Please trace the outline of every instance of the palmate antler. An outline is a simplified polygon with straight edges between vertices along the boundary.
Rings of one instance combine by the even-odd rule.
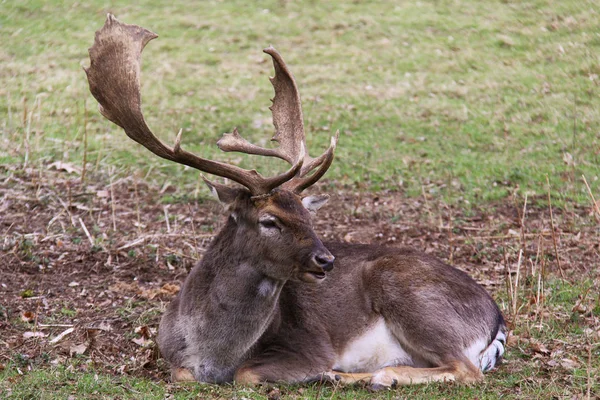
[[[225,133],[217,144],[222,151],[235,151],[251,154],[278,157],[292,165],[290,169],[274,177],[264,177],[255,170],[247,170],[231,165],[202,158],[181,149],[181,130],[172,148],[161,142],[149,129],[144,119],[141,109],[140,78],[141,53],[148,42],[158,36],[142,27],[122,23],[109,13],[105,25],[96,34],[94,45],[89,50],[91,65],[85,71],[87,75],[91,92],[99,103],[102,115],[122,128],[129,137],[160,157],[215,175],[230,179],[248,188],[253,195],[266,194],[279,187],[299,193],[319,180],[331,165],[337,141],[337,132],[327,151],[317,158],[310,157],[305,150],[305,138],[300,100],[296,84],[284,61],[273,47],[263,50],[272,57],[275,69],[275,77],[270,79],[276,92],[271,109],[276,132],[272,140],[279,142],[279,147],[271,149],[253,145],[241,137],[235,128],[232,133]],[[313,174],[309,174],[318,167]]]

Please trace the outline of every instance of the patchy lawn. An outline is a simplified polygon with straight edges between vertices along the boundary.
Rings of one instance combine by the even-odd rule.
[[[42,393],[49,398],[59,394],[137,397],[154,396],[161,399],[168,393],[178,396],[300,398],[316,396],[346,398],[372,395],[363,389],[311,386],[302,388],[271,385],[257,389],[194,385],[168,385],[167,365],[160,359],[154,340],[160,316],[194,262],[198,260],[223,221],[221,206],[211,199],[192,198],[169,187],[150,187],[136,175],[113,181],[108,176],[89,176],[83,184],[78,175],[62,170],[40,170],[3,169],[5,179],[0,183],[2,247],[0,263],[0,312],[2,381],[0,391],[21,399],[28,393]],[[507,317],[511,331],[506,362],[494,373],[487,375],[486,383],[471,388],[439,385],[398,389],[393,396],[485,397],[500,395],[534,397],[598,394],[600,303],[598,292],[599,228],[589,208],[555,209],[551,220],[548,207],[527,204],[523,218],[524,199],[513,198],[483,208],[457,209],[429,197],[407,198],[399,192],[355,193],[346,189],[332,189],[326,181],[318,186],[334,196],[316,219],[316,230],[326,239],[411,246],[432,253],[469,272],[491,291]]]

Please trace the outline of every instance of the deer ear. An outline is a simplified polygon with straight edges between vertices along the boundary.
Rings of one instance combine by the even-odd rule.
[[[210,181],[203,176],[203,180],[210,190],[212,195],[224,205],[226,206],[230,205],[234,202],[237,197],[239,191],[237,189]]]
[[[329,195],[315,195],[313,196],[309,196],[302,198],[302,203],[307,210],[312,213],[316,213],[322,206],[326,204],[329,199]]]

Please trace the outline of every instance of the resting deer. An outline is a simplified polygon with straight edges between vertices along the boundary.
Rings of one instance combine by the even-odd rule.
[[[203,382],[254,384],[267,381],[296,383],[333,378],[343,383],[368,382],[374,387],[442,381],[476,382],[502,359],[506,335],[502,314],[488,293],[465,273],[433,257],[411,249],[340,243],[323,243],[314,232],[310,218],[328,199],[326,195],[301,196],[302,192],[319,180],[332,163],[337,142],[337,133],[322,156],[312,158],[307,154],[300,99],[295,81],[279,53],[272,47],[263,50],[273,58],[275,75],[271,80],[275,93],[271,109],[276,132],[273,139],[279,145],[274,148],[261,148],[246,141],[236,130],[225,134],[217,143],[221,150],[281,158],[292,166],[286,171],[273,177],[264,177],[256,171],[198,157],[181,149],[181,131],[172,148],[164,144],[148,129],[141,111],[140,76],[141,53],[146,44],[158,36],[142,27],[124,24],[110,15],[97,35],[90,51],[91,65],[86,71],[91,92],[98,101],[102,115],[122,128],[129,137],[159,156],[238,183],[241,188],[233,188],[206,180],[207,185],[228,210],[228,221],[211,243],[201,262],[192,269],[176,298],[171,302],[160,323],[158,341],[161,353],[170,364],[173,381],[192,380]]]

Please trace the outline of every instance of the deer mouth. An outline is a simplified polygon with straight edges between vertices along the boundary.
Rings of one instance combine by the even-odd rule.
[[[309,271],[302,273],[299,277],[300,280],[305,282],[312,283],[320,282],[326,278],[326,273],[323,271]]]

